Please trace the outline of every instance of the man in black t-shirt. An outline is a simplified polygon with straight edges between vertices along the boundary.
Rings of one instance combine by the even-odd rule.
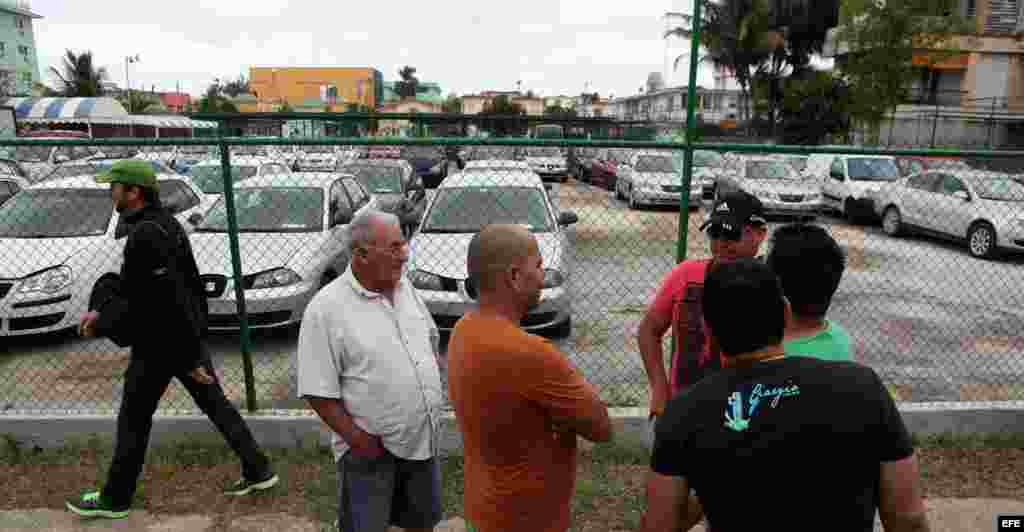
[[[717,339],[728,366],[671,399],[656,429],[648,494],[648,508],[643,527],[646,532],[675,531],[695,524],[685,522],[690,487],[695,490],[713,532],[784,530],[872,531],[877,508],[887,531],[928,530],[920,488],[920,477],[907,429],[890,395],[873,369],[849,362],[833,362],[801,357],[784,357],[782,340],[789,308],[776,275],[761,261],[743,259],[721,266],[705,278],[703,310],[709,333]]]

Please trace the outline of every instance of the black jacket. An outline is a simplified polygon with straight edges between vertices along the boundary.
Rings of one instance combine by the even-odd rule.
[[[201,342],[205,333],[208,310],[206,297],[187,234],[177,220],[164,208],[148,206],[137,211],[122,214],[122,222],[127,231],[123,263],[119,279],[97,285],[89,309],[100,312],[96,327],[96,336],[109,338],[121,347],[132,346],[134,356],[166,356],[166,361],[195,367],[206,354]]]

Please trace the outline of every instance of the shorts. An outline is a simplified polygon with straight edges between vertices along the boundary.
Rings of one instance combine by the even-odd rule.
[[[385,532],[390,525],[406,529],[415,528],[433,529],[442,519],[440,467],[436,457],[426,460],[408,460],[397,457],[388,452],[377,458],[362,458],[347,451],[338,462],[338,527],[341,532]]]

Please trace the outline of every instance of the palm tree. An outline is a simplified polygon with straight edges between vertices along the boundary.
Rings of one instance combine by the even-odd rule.
[[[701,46],[705,51],[705,56],[698,59],[698,63],[708,60],[717,67],[724,67],[734,72],[741,91],[741,117],[745,120],[749,118],[748,102],[754,70],[770,59],[781,46],[776,32],[767,31],[768,9],[766,0],[697,0],[702,2]],[[684,25],[667,31],[665,37],[673,36],[685,39],[692,38],[692,18],[684,19]],[[676,59],[674,68],[678,69],[680,62],[690,57],[687,53]]]
[[[162,106],[161,102],[157,101],[143,93],[136,91],[130,91],[125,95],[117,99],[129,114],[142,114],[151,113],[159,111]]]
[[[103,81],[107,79],[108,75],[105,67],[95,68],[93,62],[93,56],[91,50],[76,55],[72,50],[68,49],[62,63],[61,68],[51,67],[51,72],[59,81],[59,86],[58,92],[65,97],[97,97],[103,95]]]

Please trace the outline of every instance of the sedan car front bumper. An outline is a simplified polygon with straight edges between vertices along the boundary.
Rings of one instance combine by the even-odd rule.
[[[250,289],[245,291],[245,301],[247,320],[249,328],[272,328],[298,323],[301,319],[306,307],[319,288],[319,282],[302,282],[286,287],[259,289]],[[219,292],[220,296],[208,298],[208,330],[240,330],[240,317],[233,284],[229,282],[222,284],[212,276],[202,276],[209,296],[211,291],[209,283],[214,283],[214,290]]]
[[[52,294],[40,294],[36,293],[22,296],[7,293],[10,289],[2,288],[8,283],[0,282],[0,336],[20,336],[41,334],[59,331],[75,327],[81,314],[85,312],[86,308],[72,308],[76,306],[85,307],[81,302],[75,302],[75,298],[68,292]]]
[[[457,281],[457,291],[439,291],[416,289],[428,309],[440,331],[450,332],[465,313],[475,309],[478,303],[466,294],[464,281]],[[542,290],[540,303],[521,321],[522,328],[532,332],[551,328],[563,323],[571,317],[571,304],[568,290],[563,286]]]
[[[784,201],[777,199],[771,199],[760,197],[762,203],[766,214],[778,216],[786,216],[803,217],[816,216],[823,212],[824,204],[821,199],[793,201]]]

